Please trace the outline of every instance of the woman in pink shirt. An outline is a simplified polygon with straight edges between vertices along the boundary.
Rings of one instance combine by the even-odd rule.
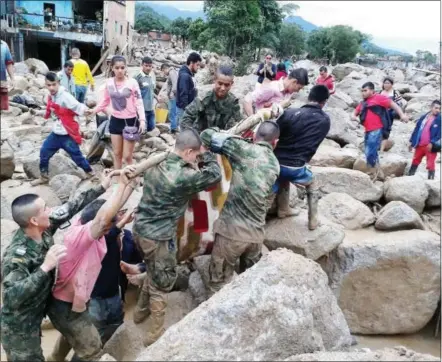
[[[135,141],[128,140],[123,137],[123,130],[126,126],[139,128],[139,133],[145,132],[145,115],[143,103],[139,86],[136,80],[126,77],[126,61],[124,57],[120,56],[114,56],[111,61],[112,77],[107,80],[103,100],[93,112],[95,114],[104,111],[111,103],[112,109],[109,128],[114,156],[114,169],[121,169],[123,160],[128,165],[133,164],[133,153],[135,145]]]

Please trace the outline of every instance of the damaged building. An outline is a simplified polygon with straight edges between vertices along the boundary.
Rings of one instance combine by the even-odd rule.
[[[135,3],[131,1],[99,1],[69,0],[43,1],[27,0],[5,1],[1,0],[1,39],[7,42],[16,62],[22,61],[28,58],[38,58],[45,62],[51,70],[61,69],[64,62],[70,58],[70,50],[75,47],[80,49],[83,59],[87,61],[92,69],[100,60],[104,52],[109,49],[109,54],[126,54],[130,48],[134,29],[135,13]]]

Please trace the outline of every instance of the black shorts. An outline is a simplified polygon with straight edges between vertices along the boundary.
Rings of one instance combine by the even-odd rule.
[[[124,119],[117,118],[113,116],[111,116],[109,126],[109,130],[110,134],[118,135],[122,135],[124,129],[126,125],[131,127],[135,126],[139,127],[139,122],[136,117],[132,118],[126,119],[126,124]]]

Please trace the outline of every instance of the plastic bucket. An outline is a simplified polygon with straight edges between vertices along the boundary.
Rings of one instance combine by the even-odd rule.
[[[160,108],[156,108],[155,111],[155,119],[156,123],[165,123],[167,119],[168,114],[168,110],[166,109]]]

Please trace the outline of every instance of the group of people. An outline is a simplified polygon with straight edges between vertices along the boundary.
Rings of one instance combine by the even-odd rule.
[[[232,69],[223,65],[216,73],[213,88],[203,99],[197,98],[194,77],[202,58],[193,52],[177,75],[167,65],[162,68],[168,75],[169,108],[175,106],[177,115],[175,148],[164,160],[144,173],[142,197],[136,210],[125,210],[124,205],[139,183],[131,154],[140,134],[153,125],[151,116],[154,92],[144,89],[155,84],[151,59],[143,59],[142,68],[135,78],[127,78],[126,60],[119,55],[112,58],[112,77],[107,80],[102,101],[95,109],[88,109],[60,84],[60,78],[54,73],[46,74],[46,85],[50,92],[46,116],[54,118],[54,129],[42,147],[45,153],[40,169],[47,178],[48,155],[58,148],[64,148],[79,166],[91,173],[82,155],[77,155],[79,128],[74,116],[101,112],[112,106],[109,126],[114,152],[114,170],[103,174],[99,185],[89,189],[80,188],[68,203],[51,210],[41,198],[34,194],[21,195],[11,205],[13,219],[20,227],[5,252],[2,263],[3,304],[1,312],[2,343],[9,361],[43,361],[40,326],[44,316],[48,315],[54,326],[61,334],[51,360],[64,359],[71,347],[75,353],[74,360],[98,360],[102,353],[102,346],[123,321],[121,273],[142,275],[142,285],[133,317],[136,324],[150,317],[150,328],[145,337],[145,346],[154,343],[163,334],[168,293],[177,288],[177,225],[194,195],[220,182],[223,173],[214,154],[225,155],[233,171],[227,199],[213,228],[214,236],[207,287],[210,297],[232,279],[238,260],[240,273],[260,260],[267,212],[276,197],[278,217],[283,218],[298,214],[290,206],[290,183],[304,187],[307,192],[309,230],[318,228],[318,186],[308,164],[330,130],[331,121],[324,108],[334,88],[334,82],[323,68],[317,83],[309,91],[308,102],[300,108],[288,108],[275,119],[263,122],[249,136],[241,137],[224,132],[242,120],[239,101],[230,91],[234,81]],[[365,148],[368,165],[378,167],[378,151],[391,130],[388,113],[391,107],[403,121],[408,120],[396,101],[382,94],[376,94],[372,82],[362,86],[363,101],[354,111],[366,129]],[[291,97],[309,84],[307,69],[298,68],[279,79],[265,83],[246,96],[243,111],[249,116]],[[418,165],[424,155],[440,150],[440,102],[435,100],[431,111],[419,120],[410,144],[417,149],[412,165]],[[54,245],[53,234],[69,220],[70,224],[62,245]],[[98,198],[112,185],[112,179],[118,181],[107,200]],[[123,259],[124,250],[134,248],[131,258]],[[133,221],[132,236],[123,227]]]

